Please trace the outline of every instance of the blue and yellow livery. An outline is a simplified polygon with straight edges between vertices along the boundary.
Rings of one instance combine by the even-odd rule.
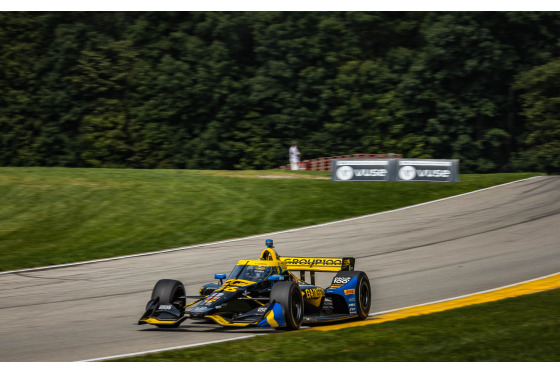
[[[279,256],[274,249],[272,240],[267,239],[267,248],[262,251],[258,260],[239,260],[228,277],[224,274],[214,274],[218,282],[204,285],[196,296],[186,296],[184,285],[179,280],[163,279],[157,282],[145,310],[138,323],[149,324],[164,328],[177,327],[187,319],[200,320],[209,320],[224,326],[257,326],[263,328],[270,328],[296,330],[303,324],[323,323],[353,318],[365,319],[368,315],[371,305],[371,290],[368,276],[363,272],[354,270],[355,259],[350,257],[330,258]],[[324,288],[315,285],[315,272],[336,272],[329,287]],[[305,282],[307,272],[310,276],[310,283]],[[187,299],[194,299],[190,304]]]

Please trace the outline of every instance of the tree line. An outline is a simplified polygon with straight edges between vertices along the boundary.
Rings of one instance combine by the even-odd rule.
[[[411,158],[460,158],[462,172],[560,171],[560,12],[0,12],[0,166],[23,166],[239,169],[273,168],[287,163],[287,151],[291,141],[298,141],[304,159],[356,153],[398,153]]]

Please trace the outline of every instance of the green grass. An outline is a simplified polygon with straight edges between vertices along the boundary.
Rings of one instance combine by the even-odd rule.
[[[300,331],[260,336],[249,339],[129,358],[115,361],[174,361],[247,362],[268,361],[291,362],[301,361],[310,362],[347,362],[351,361],[362,362],[527,362],[531,361],[546,362],[560,362],[560,289],[549,291],[484,304],[469,306],[448,311],[377,324],[326,332],[316,331]]]
[[[150,251],[228,239],[310,225],[393,209],[466,192],[536,175],[536,173],[479,175],[462,175],[460,183],[406,183],[400,182],[346,183],[329,181],[329,172],[245,171],[143,170],[112,169],[19,168],[0,168],[0,271],[81,261]]]

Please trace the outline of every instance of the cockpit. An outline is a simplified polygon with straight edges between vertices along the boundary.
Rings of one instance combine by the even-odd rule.
[[[266,280],[270,276],[275,274],[279,274],[277,266],[246,265],[242,265],[238,264],[234,268],[227,279],[227,280],[234,279],[242,279],[254,282],[258,282]]]

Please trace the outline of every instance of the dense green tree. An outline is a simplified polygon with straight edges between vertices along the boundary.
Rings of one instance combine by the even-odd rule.
[[[409,69],[409,73],[400,83],[399,96],[403,98],[407,109],[406,132],[421,135],[427,144],[428,156],[438,158],[457,158],[462,160],[462,170],[482,172],[508,169],[508,157],[514,146],[512,142],[517,133],[511,124],[514,118],[511,85],[519,68],[519,60],[531,60],[526,56],[527,52],[513,47],[511,36],[519,34],[521,29],[536,39],[552,37],[543,32],[543,25],[536,26],[525,23],[511,25],[507,23],[508,14],[496,12],[454,12],[446,14],[432,14],[425,18],[421,31],[426,43]],[[548,30],[558,29],[558,21],[556,16]],[[546,22],[550,15],[535,15],[540,22]]]
[[[350,61],[341,67],[336,80],[337,94],[341,105],[330,112],[334,122],[325,124],[325,131],[335,136],[336,142],[333,146],[334,154],[347,153],[388,153],[398,151],[400,134],[400,130],[403,125],[400,115],[402,111],[401,103],[395,96],[395,88],[399,78],[380,60],[374,61]]]
[[[555,95],[543,89],[548,82],[556,83],[556,60],[559,55],[560,13],[556,12],[0,12],[0,165],[90,166],[94,167],[256,169],[277,167],[287,162],[287,148],[293,140],[299,141],[304,159],[354,153],[402,153],[407,157],[460,158],[462,171],[486,172],[540,167],[548,171],[556,170]]]
[[[129,107],[130,97],[129,93],[133,87],[130,74],[138,54],[132,49],[128,41],[114,41],[108,40],[90,50],[84,50],[78,60],[74,75],[70,76],[70,81],[77,93],[85,103],[79,134],[79,142],[81,146],[80,158],[86,165],[98,167],[110,167],[127,166],[132,153]]]
[[[560,57],[521,74],[516,82],[515,87],[521,91],[521,97],[523,104],[523,115],[528,119],[527,128],[527,134],[525,141],[527,149],[522,154],[522,158],[517,161],[521,167],[544,172],[555,173],[560,173],[560,90]]]
[[[36,69],[36,65],[40,49],[39,42],[41,38],[41,26],[37,19],[23,13],[0,12],[0,76],[0,165],[34,165],[38,163],[37,156],[32,146],[41,124],[39,120],[36,103],[39,84],[39,79]]]

